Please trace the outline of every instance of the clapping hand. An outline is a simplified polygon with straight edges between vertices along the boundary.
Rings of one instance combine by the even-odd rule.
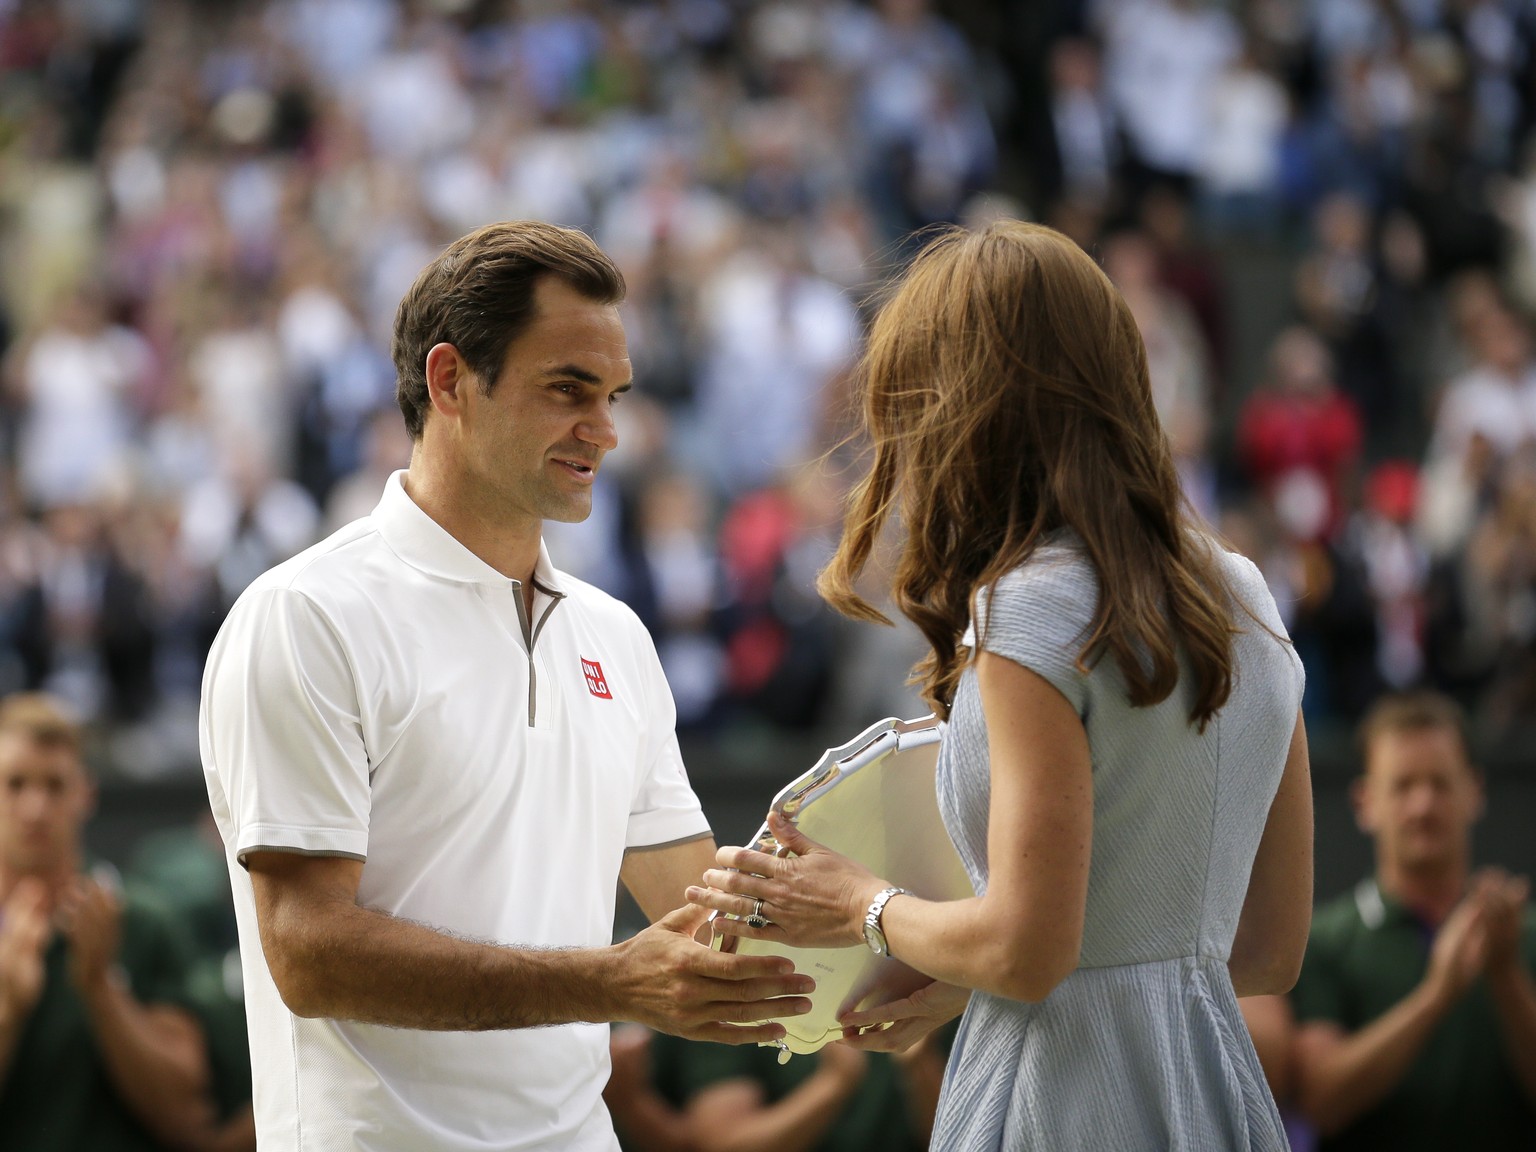
[[[95,880],[82,877],[76,879],[65,892],[60,902],[58,913],[59,928],[70,944],[70,976],[83,994],[98,989],[104,985],[116,961],[120,942],[121,908],[116,896]]]
[[[1436,934],[1425,979],[1445,1004],[1459,1000],[1480,976],[1504,975],[1518,965],[1520,928],[1529,885],[1525,878],[1511,876],[1499,868],[1484,868],[1474,875],[1468,890]]]
[[[49,916],[47,890],[42,881],[28,878],[18,882],[0,912],[0,1024],[17,1022],[29,1015],[41,995],[45,980],[45,952],[52,931]]]
[[[1484,971],[1491,978],[1510,975],[1519,968],[1521,961],[1520,951],[1521,931],[1530,885],[1526,877],[1509,875],[1497,869],[1489,869],[1490,878],[1483,899],[1486,940]]]

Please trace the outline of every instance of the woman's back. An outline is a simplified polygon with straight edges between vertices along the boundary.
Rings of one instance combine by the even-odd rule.
[[[1285,1148],[1276,1115],[1239,1014],[1225,967],[1261,834],[1284,766],[1300,700],[1303,676],[1262,579],[1250,562],[1218,550],[1217,563],[1242,606],[1235,607],[1234,685],[1227,704],[1202,732],[1189,722],[1191,676],[1162,703],[1133,708],[1116,662],[1105,658],[1085,675],[1075,665],[1097,603],[1098,579],[1072,537],[1066,535],[1004,578],[978,608],[988,625],[981,646],[1032,669],[1058,688],[1084,721],[1093,762],[1093,842],[1080,968],[1038,1006],[977,994],[952,1064],[934,1147]],[[986,888],[989,792],[986,730],[972,670],[957,690],[939,766],[940,807],[978,893]]]

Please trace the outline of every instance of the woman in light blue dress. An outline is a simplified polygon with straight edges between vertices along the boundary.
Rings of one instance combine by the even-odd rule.
[[[1303,673],[1257,570],[1219,545],[1188,513],[1151,397],[1142,342],[1126,304],[1086,253],[1051,229],[1012,222],[938,237],[916,260],[876,319],[860,376],[872,467],[853,495],[841,546],[821,581],[828,601],[855,618],[884,619],[853,590],[885,528],[899,529],[893,602],[923,630],[933,649],[916,673],[946,728],[938,768],[939,806],[977,895],[938,903],[900,892],[776,818],[772,830],[791,857],[726,847],[689,899],[748,919],[723,922],[731,932],[803,945],[883,948],[935,981],[907,999],[844,1017],[847,1044],[903,1048],[964,1009],[935,1124],[934,1149],[1281,1151],[1286,1139],[1235,998],[1288,990],[1300,966],[1311,908],[1311,804],[1305,736],[1299,712]]]

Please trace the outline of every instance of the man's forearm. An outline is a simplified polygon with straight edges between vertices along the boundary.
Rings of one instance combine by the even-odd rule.
[[[1519,1082],[1528,1100],[1536,1105],[1536,987],[1528,971],[1516,964],[1503,971],[1489,973],[1489,985],[1498,1009],[1497,1016],[1505,1047]]]
[[[1296,1070],[1299,1106],[1323,1136],[1336,1133],[1382,1101],[1399,1084],[1446,1010],[1446,999],[1423,984],[1386,1013],[1357,1032],[1322,1045],[1311,1043],[1305,1026],[1301,1037]]]
[[[707,914],[692,906],[679,909],[620,944],[585,948],[539,948],[471,940],[357,905],[355,896],[360,864],[266,852],[250,860],[262,949],[276,987],[288,1008],[298,1016],[344,1019],[419,1030],[465,1031],[526,1028],[569,1023],[633,1021],[688,1037],[735,1043],[769,1041],[784,1034],[776,1018],[808,1012],[812,980],[794,973],[788,960],[769,956],[737,956],[713,951],[694,940]]]
[[[616,949],[525,949],[465,939],[356,905],[337,905],[309,924],[280,926],[275,933],[278,947],[264,935],[269,963],[285,1001],[298,1016],[344,1019],[411,1029],[467,1031],[535,1027],[583,1021],[606,1022],[621,1016],[610,994]]]
[[[108,1077],[119,1099],[156,1137],[174,1147],[186,1147],[212,1122],[206,1049],[199,1027],[179,1009],[146,1007],[137,1002],[118,977],[106,976],[81,992],[92,1032]]]

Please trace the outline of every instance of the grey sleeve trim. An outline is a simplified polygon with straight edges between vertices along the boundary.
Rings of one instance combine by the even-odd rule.
[[[252,845],[241,850],[237,855],[238,862],[248,870],[246,855],[255,852],[267,852],[315,857],[337,857],[366,862],[366,855],[337,850],[315,850],[283,845]]]
[[[713,837],[712,829],[707,829],[699,833],[656,844],[634,846],[625,849],[625,854],[654,851]]]

